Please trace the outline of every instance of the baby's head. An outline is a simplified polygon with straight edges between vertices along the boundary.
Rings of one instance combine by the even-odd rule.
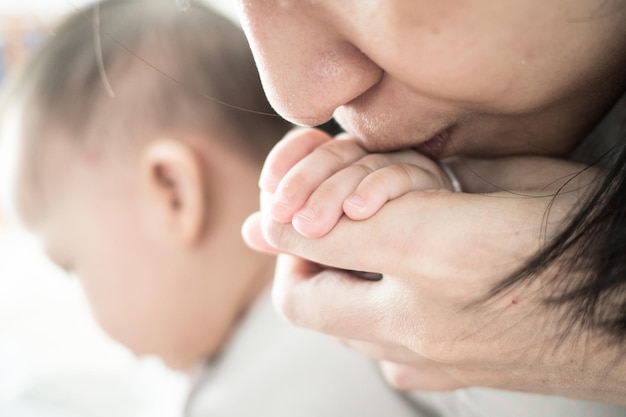
[[[174,1],[140,1],[110,0],[82,11],[60,25],[27,63],[7,94],[13,109],[19,109],[19,160],[13,181],[16,210],[23,223],[41,239],[51,260],[79,276],[98,322],[113,337],[137,353],[160,355],[171,367],[185,367],[217,351],[243,311],[270,279],[274,260],[250,251],[241,240],[239,229],[244,219],[258,204],[257,178],[266,153],[291,126],[275,115],[267,103],[246,40],[237,25],[199,5],[183,12]]]

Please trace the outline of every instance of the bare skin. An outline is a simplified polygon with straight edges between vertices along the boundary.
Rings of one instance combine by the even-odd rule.
[[[566,395],[579,398],[624,403],[626,388],[625,366],[612,361],[623,354],[622,347],[609,346],[601,335],[574,332],[565,338],[559,313],[543,306],[545,277],[541,276],[477,308],[467,308],[542,247],[586,194],[595,172],[552,201],[561,167],[571,174],[572,168],[555,161],[506,159],[500,165],[487,163],[478,181],[471,170],[460,173],[467,191],[484,194],[452,193],[447,190],[410,192],[388,202],[366,220],[341,216],[330,232],[324,220],[322,230],[307,230],[299,202],[282,213],[276,203],[294,198],[280,180],[294,176],[275,158],[268,159],[261,178],[263,208],[244,225],[244,235],[252,248],[280,254],[274,287],[274,299],[279,310],[292,322],[340,337],[359,351],[385,360],[384,369],[392,383],[403,388],[444,389],[477,385]],[[584,0],[575,4],[562,0],[494,3],[486,0],[429,2],[404,0],[342,1],[239,0],[240,14],[270,101],[281,115],[301,125],[315,125],[334,117],[368,152],[388,152],[414,148],[436,159],[457,155],[481,157],[520,155],[563,155],[580,141],[624,92],[624,63],[616,58],[626,55],[626,8],[615,2]],[[364,282],[335,268],[383,273],[382,282]],[[311,150],[294,150],[298,160]]]
[[[414,190],[452,189],[448,179],[432,160],[412,150],[407,150],[381,154],[370,154],[354,138],[344,135],[336,140],[320,131],[308,131],[296,130],[286,137],[268,156],[267,164],[275,166],[275,171],[269,176],[261,177],[261,188],[280,198],[272,199],[270,210],[272,218],[283,223],[292,223],[296,230],[306,237],[321,237],[330,231],[343,214],[354,220],[364,220],[372,216],[388,201]]]
[[[346,345],[383,360],[381,365],[390,382],[397,388],[439,390],[480,385],[565,395],[619,402],[617,397],[604,395],[607,387],[615,387],[621,376],[616,367],[609,373],[603,364],[610,360],[611,351],[601,351],[604,362],[596,368],[582,367],[576,359],[590,348],[587,335],[575,335],[566,343],[561,340],[562,328],[557,311],[548,311],[541,301],[550,291],[539,281],[517,288],[486,304],[467,308],[504,276],[512,272],[554,232],[573,204],[593,184],[599,172],[592,169],[579,176],[581,165],[544,158],[511,158],[495,162],[465,159],[449,161],[462,176],[464,187],[489,194],[451,193],[441,172],[406,167],[406,153],[378,156],[389,163],[385,168],[398,167],[398,158],[402,159],[402,175],[392,168],[364,172],[361,150],[346,145],[346,138],[331,143],[322,132],[297,130],[270,154],[261,180],[263,211],[249,218],[243,232],[249,245],[264,252],[280,253],[273,294],[276,305],[292,322],[340,337]],[[577,386],[573,367],[589,376],[598,375],[588,381],[602,382],[602,392]],[[381,282],[365,283],[344,270],[378,271],[385,276]],[[311,206],[321,215],[311,224],[298,217]],[[365,211],[357,210],[346,201],[358,194],[367,202]],[[335,158],[327,160],[324,166],[318,156],[320,148],[326,153],[333,144]],[[423,181],[420,188],[405,180],[411,169]],[[378,180],[383,181],[396,197],[385,198],[380,192]],[[275,195],[289,189],[289,207]],[[432,170],[432,160],[425,163],[417,153],[413,158]],[[393,260],[399,255],[417,262],[399,263]],[[538,220],[531,229],[528,224],[529,212]],[[548,373],[532,374],[539,364]],[[398,224],[394,229],[381,230],[380,225]],[[544,215],[552,203],[551,215],[543,223]],[[507,218],[499,221],[496,215],[505,210]],[[310,294],[324,293],[321,299],[310,299]],[[501,176],[500,167],[506,166],[509,176]],[[317,166],[316,174],[310,175],[310,164]],[[408,236],[398,246],[397,235]],[[567,183],[558,198],[551,197]],[[420,216],[407,215],[408,207]],[[377,256],[361,256],[365,251]],[[354,174],[356,181],[345,181]],[[457,256],[469,252],[476,256]],[[414,321],[399,317],[421,318]],[[300,160],[298,150],[306,154]],[[520,185],[520,175],[527,182]]]

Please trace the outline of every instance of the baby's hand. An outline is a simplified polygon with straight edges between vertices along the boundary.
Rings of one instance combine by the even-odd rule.
[[[387,202],[415,190],[451,188],[450,182],[434,161],[412,150],[375,154],[368,153],[356,139],[344,135],[334,139],[323,132],[315,129],[298,129],[293,131],[270,152],[261,175],[260,183],[261,189],[273,194],[268,209],[272,218],[283,223],[291,223],[300,234],[313,238],[323,236],[331,230],[343,214],[354,220],[363,220],[372,216]]]

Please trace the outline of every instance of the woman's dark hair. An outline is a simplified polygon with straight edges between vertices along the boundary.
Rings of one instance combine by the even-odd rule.
[[[548,288],[552,289],[547,304],[558,309],[557,317],[566,319],[562,321],[565,337],[574,328],[608,335],[612,343],[622,344],[626,339],[626,120],[618,111],[618,127],[614,129],[613,145],[597,162],[610,161],[603,178],[591,194],[573,215],[569,223],[550,243],[546,248],[535,256],[520,270],[506,279],[492,291],[491,296],[501,293],[516,285],[542,275],[547,279]],[[621,111],[626,101],[623,96],[616,106]]]

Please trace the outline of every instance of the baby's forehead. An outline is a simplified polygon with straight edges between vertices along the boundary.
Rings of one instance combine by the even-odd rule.
[[[8,186],[10,203],[15,214],[22,223],[30,229],[36,230],[46,219],[56,207],[55,203],[66,191],[66,183],[70,177],[73,164],[76,154],[67,140],[57,139],[51,130],[49,135],[39,135],[36,140],[21,140],[21,144],[11,150],[12,163],[10,177]]]
[[[21,164],[17,169],[14,177],[13,208],[15,217],[19,224],[37,240],[45,254],[58,264],[60,259],[65,259],[76,251],[75,236],[81,234],[85,224],[83,219],[93,215],[93,221],[97,222],[101,213],[94,213],[93,208],[106,210],[106,204],[94,205],[93,195],[102,190],[98,183],[99,175],[88,175],[80,163],[75,162],[80,158],[75,153],[68,151],[66,142],[56,141],[46,145],[42,152],[36,152],[35,159],[38,164]]]

